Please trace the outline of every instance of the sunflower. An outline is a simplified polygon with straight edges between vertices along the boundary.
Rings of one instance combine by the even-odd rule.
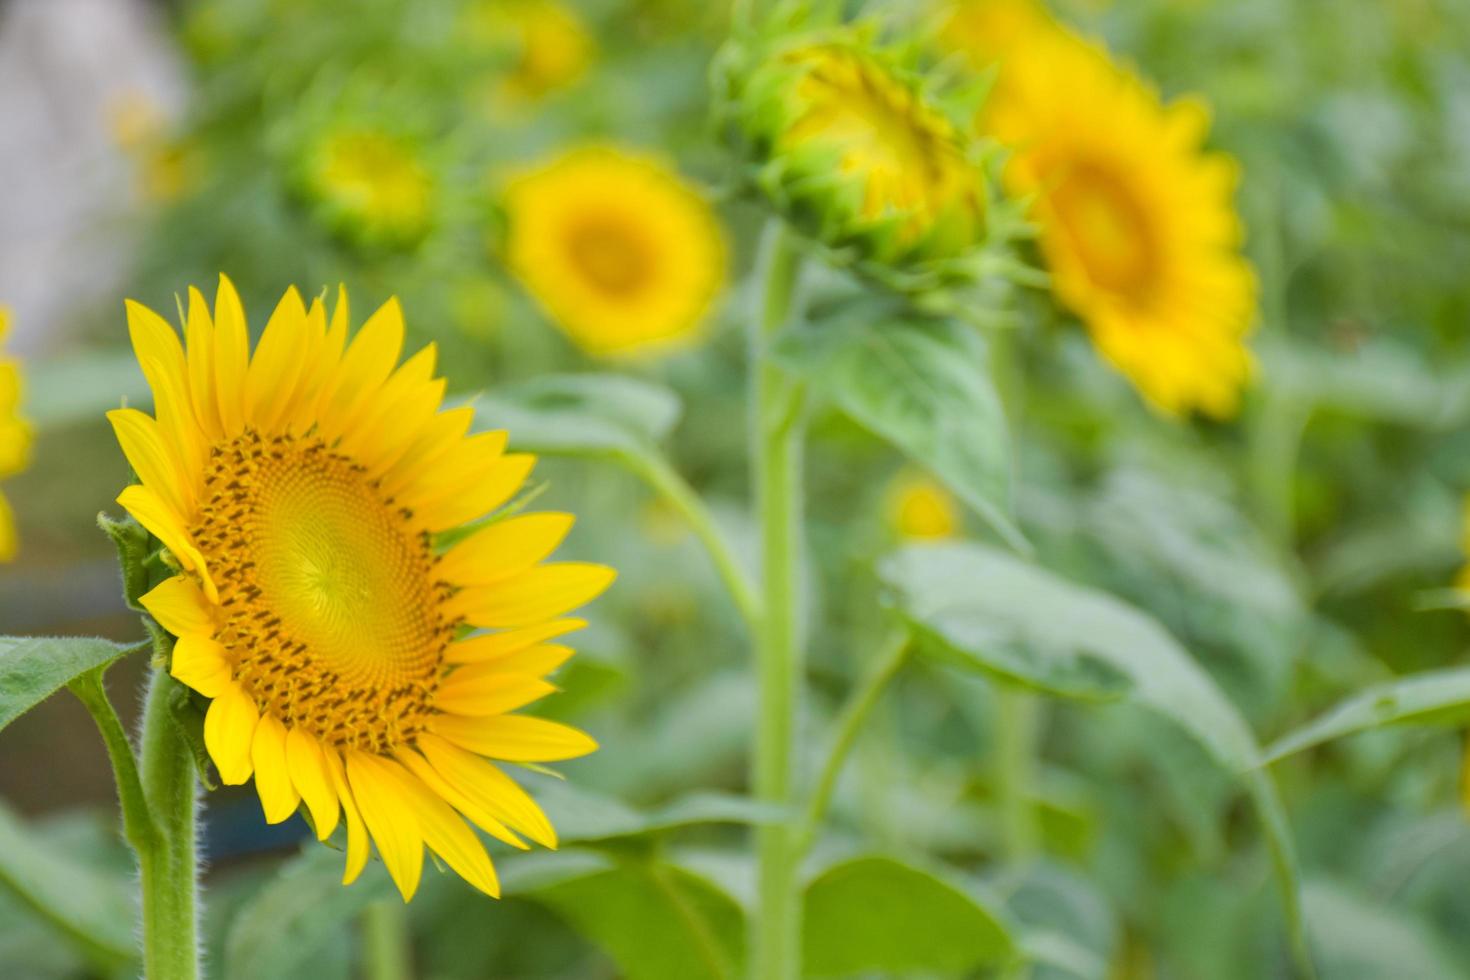
[[[674,173],[653,160],[602,146],[575,150],[512,181],[505,194],[507,264],[555,322],[585,351],[599,355],[644,353],[694,339],[726,281],[726,247],[722,231],[708,202]]]
[[[18,362],[0,355],[0,479],[13,475],[23,469],[28,463],[32,438],[32,429],[18,414],[19,405],[23,391],[22,380]],[[13,515],[5,497],[0,493],[0,561],[8,561],[14,558],[18,545]],[[4,341],[9,329],[9,310],[0,305],[0,342]]]
[[[1033,199],[1041,251],[1059,301],[1083,319],[1100,354],[1132,381],[1147,402],[1171,415],[1197,410],[1220,419],[1234,414],[1254,364],[1245,342],[1254,320],[1256,285],[1252,269],[1241,253],[1242,226],[1231,200],[1239,171],[1231,157],[1202,151],[1209,115],[1200,101],[1187,99],[1165,106],[1155,89],[1129,70],[1112,62],[1105,51],[1046,20],[1014,29],[1009,48],[981,47],[979,57],[1002,57],[997,83],[980,116],[981,128],[1014,151],[1003,178],[1013,196]]]
[[[959,510],[953,496],[943,487],[929,477],[917,473],[907,472],[895,479],[887,492],[886,511],[889,525],[899,537],[910,540],[944,540],[952,538],[958,533],[961,521]]]
[[[367,127],[342,129],[325,135],[308,152],[302,179],[307,195],[316,202],[323,220],[344,235],[366,245],[409,246],[419,241],[429,229],[435,194],[434,181],[413,145],[407,140],[379,129]]]
[[[563,614],[604,590],[614,573],[590,563],[542,563],[571,527],[571,516],[546,512],[463,526],[508,502],[528,475],[533,457],[505,452],[505,432],[468,434],[473,408],[440,409],[445,381],[435,378],[432,344],[395,368],[405,334],[400,306],[390,298],[348,342],[348,298],[342,289],[329,319],[319,298],[308,308],[293,288],[276,306],[251,357],[245,315],[233,285],[222,276],[212,314],[198,290],[190,289],[184,344],[159,315],[130,301],[127,318],[135,351],[155,396],[155,416],[125,407],[108,416],[140,483],[124,489],[118,502],[162,542],[179,572],[142,597],[148,612],[175,638],[169,673],[209,700],[203,739],[224,784],[242,784],[253,776],[267,822],[283,822],[303,803],[321,840],[346,822],[346,884],[364,868],[371,839],[406,901],[418,885],[425,846],[477,888],[495,896],[498,882],[484,847],[465,821],[512,846],[555,845],[555,832],[531,798],[495,762],[533,763],[575,758],[596,748],[589,736],[566,726],[514,712],[554,690],[544,678],[572,653],[552,640],[584,624]],[[452,546],[437,547],[445,532],[455,532]]]
[[[984,180],[967,137],[933,99],[921,80],[866,39],[850,32],[838,31],[812,41],[778,46],[747,69],[736,69],[732,80],[735,127],[758,184],[781,213],[810,236],[836,249],[852,249],[858,258],[880,265],[902,265],[913,260],[953,258],[980,244],[987,226]]]
[[[492,102],[512,106],[534,103],[559,90],[569,87],[583,77],[593,57],[595,42],[583,22],[567,7],[553,0],[483,0],[467,9],[467,28],[472,38],[485,47],[509,47],[513,59],[508,71],[498,77],[492,87]]]

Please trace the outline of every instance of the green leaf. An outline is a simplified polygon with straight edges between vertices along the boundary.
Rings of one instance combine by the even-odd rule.
[[[1010,960],[1016,953],[1009,926],[962,882],[882,856],[866,856],[840,862],[821,873],[806,887],[803,943],[806,974],[849,976],[874,971],[897,973],[928,971],[956,977]]]
[[[646,456],[674,427],[682,411],[678,397],[666,388],[620,375],[582,374],[542,377],[526,383],[499,388],[475,399],[477,429],[507,429],[512,448],[549,455],[626,459]]]
[[[1239,774],[1260,815],[1287,905],[1293,940],[1303,969],[1309,969],[1298,921],[1298,887],[1294,848],[1273,781],[1258,768],[1262,755],[1251,730],[1210,677],[1152,617],[1108,595],[1067,581],[999,550],[973,544],[944,544],[907,547],[884,561],[879,572],[901,614],[911,623],[925,653],[953,664],[1059,696],[1089,701],[1127,697],[1176,723],[1200,744],[1221,767]]]
[[[1460,724],[1470,717],[1470,668],[1452,668],[1420,673],[1371,687],[1345,700],[1315,720],[1277,740],[1266,752],[1266,762],[1272,762],[1340,737],[1383,727],[1414,724]]]
[[[111,970],[135,960],[134,927],[137,917],[130,876],[106,874],[76,860],[72,854],[41,838],[8,809],[0,806],[0,885],[64,935],[97,966]]]
[[[99,638],[0,637],[0,730],[82,674],[107,664],[136,649]]]
[[[628,980],[735,980],[741,976],[744,953],[744,914],[737,902],[708,877],[663,861],[618,861],[601,856],[599,868],[588,863],[585,874],[526,892],[527,896],[553,909],[576,929],[605,950]]]
[[[718,823],[754,824],[774,820],[780,812],[747,797],[711,792],[690,794],[660,808],[640,812],[615,799],[557,780],[538,780],[532,792],[558,830],[558,838],[564,843],[603,841],[668,831],[695,825]]]
[[[133,354],[89,353],[34,364],[27,369],[26,418],[39,429],[56,428],[86,422],[101,422],[106,412],[124,405],[145,406],[152,403],[150,392]]]
[[[838,317],[784,333],[775,354],[787,368],[806,378],[812,388],[861,425],[894,445],[944,482],[1015,549],[1029,550],[1013,519],[1012,450],[1003,406],[988,373],[983,342],[977,333],[953,321],[867,314]]]
[[[1456,980],[1465,974],[1449,953],[1443,940],[1424,922],[1343,886],[1323,881],[1311,881],[1303,891],[1311,944],[1321,960],[1323,980],[1378,980],[1389,977],[1413,978],[1417,980]]]
[[[1334,410],[1360,417],[1445,431],[1461,426],[1470,416],[1470,372],[1460,365],[1434,370],[1413,349],[1392,342],[1377,340],[1352,351],[1316,349],[1302,345],[1277,342],[1264,345],[1260,351],[1269,384],[1303,405]]]

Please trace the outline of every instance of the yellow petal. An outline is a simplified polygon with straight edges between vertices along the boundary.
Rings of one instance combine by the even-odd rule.
[[[243,431],[245,416],[245,388],[249,357],[249,340],[245,314],[237,292],[229,278],[221,273],[215,302],[214,361],[217,403],[225,436],[234,436]]]
[[[382,859],[405,901],[410,901],[416,891],[421,877],[423,854],[422,832],[413,810],[404,798],[400,780],[395,777],[395,770],[402,771],[398,764],[378,756],[358,751],[350,751],[345,755],[347,778],[364,822],[376,845]]]
[[[443,780],[500,821],[546,847],[556,848],[557,842],[555,830],[539,806],[522,787],[492,763],[431,734],[421,734],[418,746],[431,767]]]
[[[526,649],[544,641],[586,627],[586,620],[572,618],[553,620],[530,627],[496,633],[476,635],[451,644],[446,650],[445,659],[447,663],[483,663],[493,661]]]
[[[205,720],[204,733],[205,745],[219,772],[221,781],[227,785],[240,785],[248,780],[252,772],[251,750],[253,738],[259,718],[257,706],[251,697],[237,684],[231,683],[210,704]]]
[[[140,599],[141,604],[165,630],[177,637],[195,635],[208,638],[214,636],[217,630],[216,609],[193,582],[183,575],[176,575],[160,583]]]
[[[162,542],[186,570],[199,573],[210,601],[217,601],[218,593],[208,573],[204,557],[172,510],[149,488],[134,483],[125,489],[116,499],[139,523]]]
[[[4,495],[0,493],[0,561],[9,561],[14,557],[18,549],[18,541],[15,528],[13,511]]]
[[[400,783],[400,790],[412,810],[427,846],[467,882],[488,895],[498,898],[500,894],[499,884],[488,854],[480,840],[446,802],[430,791],[425,784],[394,763],[393,767]]]
[[[474,718],[451,715],[435,715],[427,722],[430,730],[468,751],[494,759],[516,762],[541,762],[560,761],[580,757],[595,751],[598,745],[590,736],[566,725],[534,717],[515,715],[502,715],[485,718]]]
[[[190,474],[202,472],[203,446],[188,394],[187,364],[178,334],[157,313],[129,299],[125,304],[130,337],[138,362],[153,393],[157,417],[170,439],[176,443],[175,452]]]
[[[408,506],[418,506],[446,496],[455,496],[484,477],[492,467],[504,458],[508,435],[504,430],[477,433],[457,440],[430,466],[422,466],[396,496]]]
[[[401,749],[395,756],[411,773],[419,778],[429,789],[456,809],[464,816],[493,837],[518,849],[525,850],[530,846],[518,837],[488,810],[478,804],[459,788],[448,783],[418,752],[408,749]]]
[[[528,570],[551,554],[562,542],[572,527],[574,517],[563,513],[534,513],[494,522],[454,546],[442,557],[436,571],[441,580],[457,586],[490,585],[513,577]]]
[[[256,788],[261,801],[266,822],[270,824],[280,823],[290,817],[296,810],[301,797],[293,786],[287,762],[286,728],[273,714],[260,715],[252,743],[251,757],[255,775]]]
[[[309,332],[306,307],[294,286],[287,290],[267,322],[248,368],[245,387],[246,417],[259,431],[273,431],[289,410],[302,373],[314,364],[309,353]]]
[[[574,655],[573,648],[556,644],[538,644],[506,655],[489,662],[471,665],[464,669],[489,674],[517,674],[544,677],[553,672]]]
[[[186,481],[176,460],[160,433],[156,420],[135,409],[126,408],[109,411],[107,417],[129,463],[145,485],[151,489],[171,508],[180,524],[186,524],[193,515],[195,500],[190,485],[192,481]]]
[[[189,305],[186,324],[186,353],[190,395],[195,417],[206,438],[211,441],[219,440],[223,433],[215,390],[214,347],[214,328],[207,305],[197,288],[189,287]]]
[[[401,308],[396,298],[392,298],[371,315],[348,347],[339,365],[335,382],[323,403],[319,421],[324,437],[330,441],[350,429],[356,414],[372,400],[392,372],[401,351],[404,338],[404,327]]]
[[[480,716],[504,713],[526,705],[556,691],[556,687],[535,676],[497,671],[487,672],[479,668],[464,668],[456,671],[443,681],[435,699],[435,706],[441,711],[459,715]]]
[[[426,470],[434,466],[460,443],[473,421],[474,409],[469,406],[462,406],[439,413],[432,417],[418,437],[404,454],[382,477],[380,485],[386,497],[395,499]]]
[[[587,602],[601,593],[611,584],[616,575],[613,569],[600,565],[576,562],[539,565],[507,582],[492,586],[465,588],[450,598],[444,606],[445,615],[452,619],[462,617],[472,625],[488,628],[505,628],[531,625],[560,615]]]
[[[340,800],[342,812],[347,826],[347,838],[346,859],[342,884],[349,885],[358,877],[364,868],[370,855],[369,837],[346,779],[343,761],[335,750],[325,749],[324,754],[336,796]]]
[[[292,783],[308,807],[319,840],[326,840],[336,827],[339,819],[338,793],[334,787],[328,758],[334,754],[334,750],[324,749],[315,737],[301,729],[293,727],[286,734],[286,758]]]
[[[415,507],[411,506],[417,523],[426,530],[438,531],[456,527],[490,512],[506,503],[524,483],[535,463],[535,456],[528,454],[507,454],[472,481],[430,502]]]
[[[194,690],[212,699],[220,697],[232,683],[232,671],[224,647],[215,640],[195,634],[189,634],[179,638],[173,647],[170,665],[170,675]]]

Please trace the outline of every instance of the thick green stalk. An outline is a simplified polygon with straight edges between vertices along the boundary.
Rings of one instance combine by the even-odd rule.
[[[366,980],[408,980],[412,975],[412,951],[405,906],[394,899],[384,899],[372,903],[364,910],[362,922]]]
[[[138,849],[141,876],[145,976],[150,980],[195,980],[199,975],[196,832],[196,783],[193,757],[172,716],[170,702],[179,686],[162,668],[155,668],[148,688],[143,719],[141,782],[156,833],[147,846]]]
[[[1040,846],[1040,836],[1033,803],[1038,713],[1039,704],[1035,694],[1007,684],[997,687],[994,735],[997,779],[996,789],[1002,817],[1002,838],[1007,857],[1013,861],[1024,861],[1034,856]]]
[[[801,908],[797,882],[796,827],[790,814],[794,803],[792,762],[803,666],[798,627],[798,576],[801,535],[801,392],[798,385],[775,365],[769,354],[770,341],[789,318],[800,260],[785,230],[775,223],[768,230],[762,247],[765,290],[761,310],[752,334],[753,471],[762,545],[763,615],[757,640],[759,712],[752,776],[755,797],[784,810],[789,816],[757,828],[758,902],[752,925],[750,968],[755,980],[794,980],[800,973]]]

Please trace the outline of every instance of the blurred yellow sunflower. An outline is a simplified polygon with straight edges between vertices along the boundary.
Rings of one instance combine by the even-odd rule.
[[[981,128],[1014,151],[1003,177],[1012,195],[1034,199],[1032,216],[1039,226],[1041,249],[1058,299],[1083,319],[1101,355],[1123,373],[1152,405],[1175,416],[1196,410],[1221,419],[1237,412],[1241,389],[1254,371],[1246,341],[1255,319],[1256,283],[1252,268],[1241,254],[1242,226],[1232,202],[1238,169],[1231,157],[1201,150],[1208,127],[1208,110],[1196,99],[1164,105],[1154,87],[1109,59],[1105,51],[1036,14],[1041,19],[1017,28],[1010,20],[1011,45],[980,45],[979,56],[1000,59],[998,80],[980,116]]]
[[[960,510],[953,496],[941,485],[927,476],[912,471],[898,475],[889,488],[886,501],[886,510],[889,526],[899,537],[910,540],[946,540],[956,536],[961,526]]]
[[[3,355],[0,349],[0,480],[13,475],[28,465],[32,440],[32,431],[29,425],[18,413],[23,390],[23,382],[18,362]],[[4,495],[0,493],[0,561],[12,560],[19,548],[12,511]],[[10,313],[7,308],[0,306],[0,345],[4,342],[9,330]]]
[[[343,234],[369,245],[412,245],[427,232],[431,219],[435,191],[433,180],[414,146],[407,140],[374,128],[349,128],[327,134],[309,151],[304,177],[307,193],[316,201],[325,221]]]
[[[562,615],[606,589],[613,571],[590,563],[542,563],[572,526],[569,514],[542,513],[491,520],[442,550],[434,537],[496,510],[514,495],[532,467],[533,457],[505,452],[505,432],[468,434],[473,408],[440,409],[445,381],[435,378],[432,344],[397,366],[405,329],[396,299],[374,312],[348,344],[349,300],[342,289],[329,319],[319,298],[308,308],[291,288],[271,315],[251,357],[245,315],[233,285],[222,276],[212,314],[198,290],[190,289],[184,344],[160,317],[140,304],[127,304],[131,340],[155,397],[156,415],[121,408],[108,416],[140,484],[127,487],[117,500],[164,544],[181,571],[143,597],[145,608],[176,638],[169,672],[210,700],[204,730],[205,746],[227,785],[254,779],[267,822],[285,821],[303,801],[321,840],[346,821],[346,884],[361,873],[372,841],[406,901],[418,886],[425,846],[477,888],[495,896],[498,883],[486,851],[465,820],[515,847],[527,847],[518,834],[554,847],[555,832],[533,799],[494,762],[531,763],[575,758],[596,748],[589,736],[567,726],[513,712],[555,690],[545,679],[572,651],[549,641],[584,624]]]
[[[721,228],[707,201],[673,172],[653,160],[609,148],[591,147],[575,150],[512,181],[505,194],[507,264],[556,323],[585,351],[599,355],[644,353],[694,339],[725,283],[727,250]]]
[[[585,74],[595,51],[594,39],[584,24],[570,8],[553,0],[482,0],[467,10],[468,30],[479,43],[487,46],[508,48],[512,58],[509,70],[499,74],[492,84],[492,102],[514,106],[534,102],[575,83]]]

